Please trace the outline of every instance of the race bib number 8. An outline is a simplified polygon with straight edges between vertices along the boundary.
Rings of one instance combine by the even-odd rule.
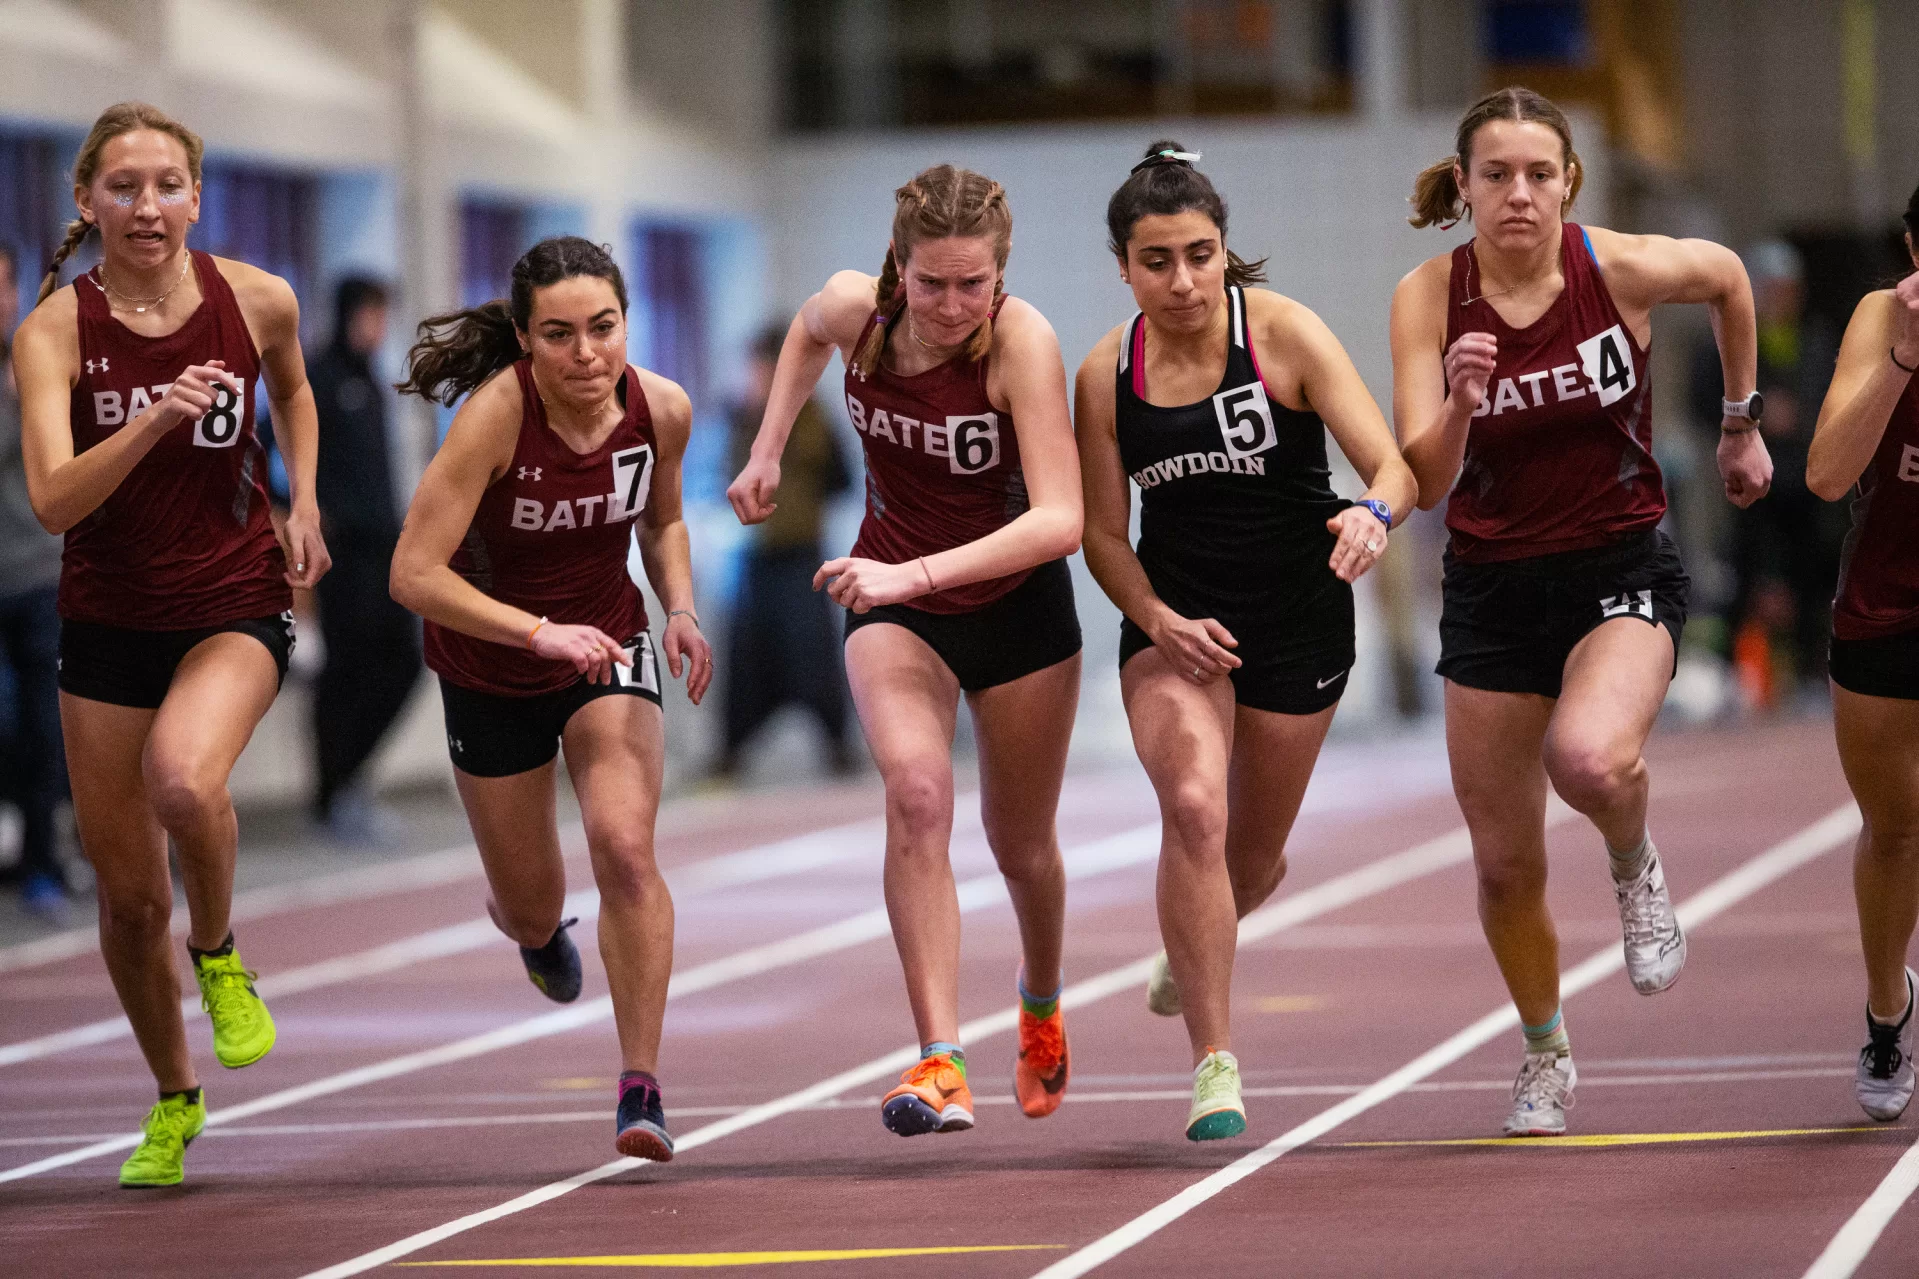
[[[1632,391],[1638,384],[1627,338],[1621,326],[1615,325],[1577,346],[1583,370],[1597,393],[1602,406],[1611,405]]]
[[[223,383],[215,383],[214,388],[214,404],[194,425],[193,444],[198,447],[217,448],[233,447],[238,441],[244,416],[244,390],[237,392]]]
[[[1217,393],[1213,398],[1228,458],[1245,458],[1268,450],[1276,446],[1276,431],[1269,403],[1262,384],[1253,383]]]

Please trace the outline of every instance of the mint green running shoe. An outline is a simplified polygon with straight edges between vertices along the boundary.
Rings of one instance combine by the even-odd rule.
[[[151,1108],[143,1122],[143,1139],[120,1169],[119,1179],[121,1187],[134,1188],[162,1187],[180,1184],[184,1177],[184,1150],[204,1128],[207,1116],[202,1092],[201,1099],[189,1102],[182,1094],[164,1097]]]
[[[1193,1098],[1186,1129],[1188,1139],[1196,1142],[1229,1138],[1242,1134],[1247,1127],[1237,1060],[1230,1051],[1211,1051],[1194,1070]]]
[[[258,975],[246,969],[235,949],[222,956],[194,956],[194,965],[203,1005],[213,1024],[215,1056],[226,1068],[240,1068],[251,1064],[266,1056],[276,1042],[276,1032],[272,1017],[253,987]]]

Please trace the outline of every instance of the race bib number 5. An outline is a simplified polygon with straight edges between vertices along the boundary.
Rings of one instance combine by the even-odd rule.
[[[1227,456],[1234,459],[1249,457],[1273,448],[1276,443],[1276,429],[1263,384],[1256,382],[1220,392],[1213,397]]]
[[[194,425],[193,444],[198,447],[221,448],[231,447],[238,442],[244,417],[244,389],[237,392],[223,383],[215,383],[213,405]]]

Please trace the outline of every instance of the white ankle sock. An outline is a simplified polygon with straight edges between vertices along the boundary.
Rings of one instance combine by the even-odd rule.
[[[1607,850],[1614,878],[1622,882],[1630,882],[1644,872],[1646,866],[1656,851],[1648,831],[1643,833],[1641,839],[1634,847],[1623,851],[1612,848],[1608,843]]]

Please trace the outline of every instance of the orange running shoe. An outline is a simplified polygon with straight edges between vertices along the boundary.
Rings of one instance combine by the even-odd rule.
[[[948,1054],[940,1053],[923,1059],[903,1074],[901,1084],[882,1100],[882,1122],[887,1129],[901,1136],[962,1131],[973,1127],[972,1097],[964,1075]]]
[[[1019,1014],[1018,1031],[1019,1046],[1015,1072],[1015,1089],[1020,1108],[1027,1117],[1040,1118],[1052,1114],[1062,1102],[1069,1076],[1069,1058],[1062,1011],[1057,1007],[1051,1016],[1040,1019],[1022,1007]]]

